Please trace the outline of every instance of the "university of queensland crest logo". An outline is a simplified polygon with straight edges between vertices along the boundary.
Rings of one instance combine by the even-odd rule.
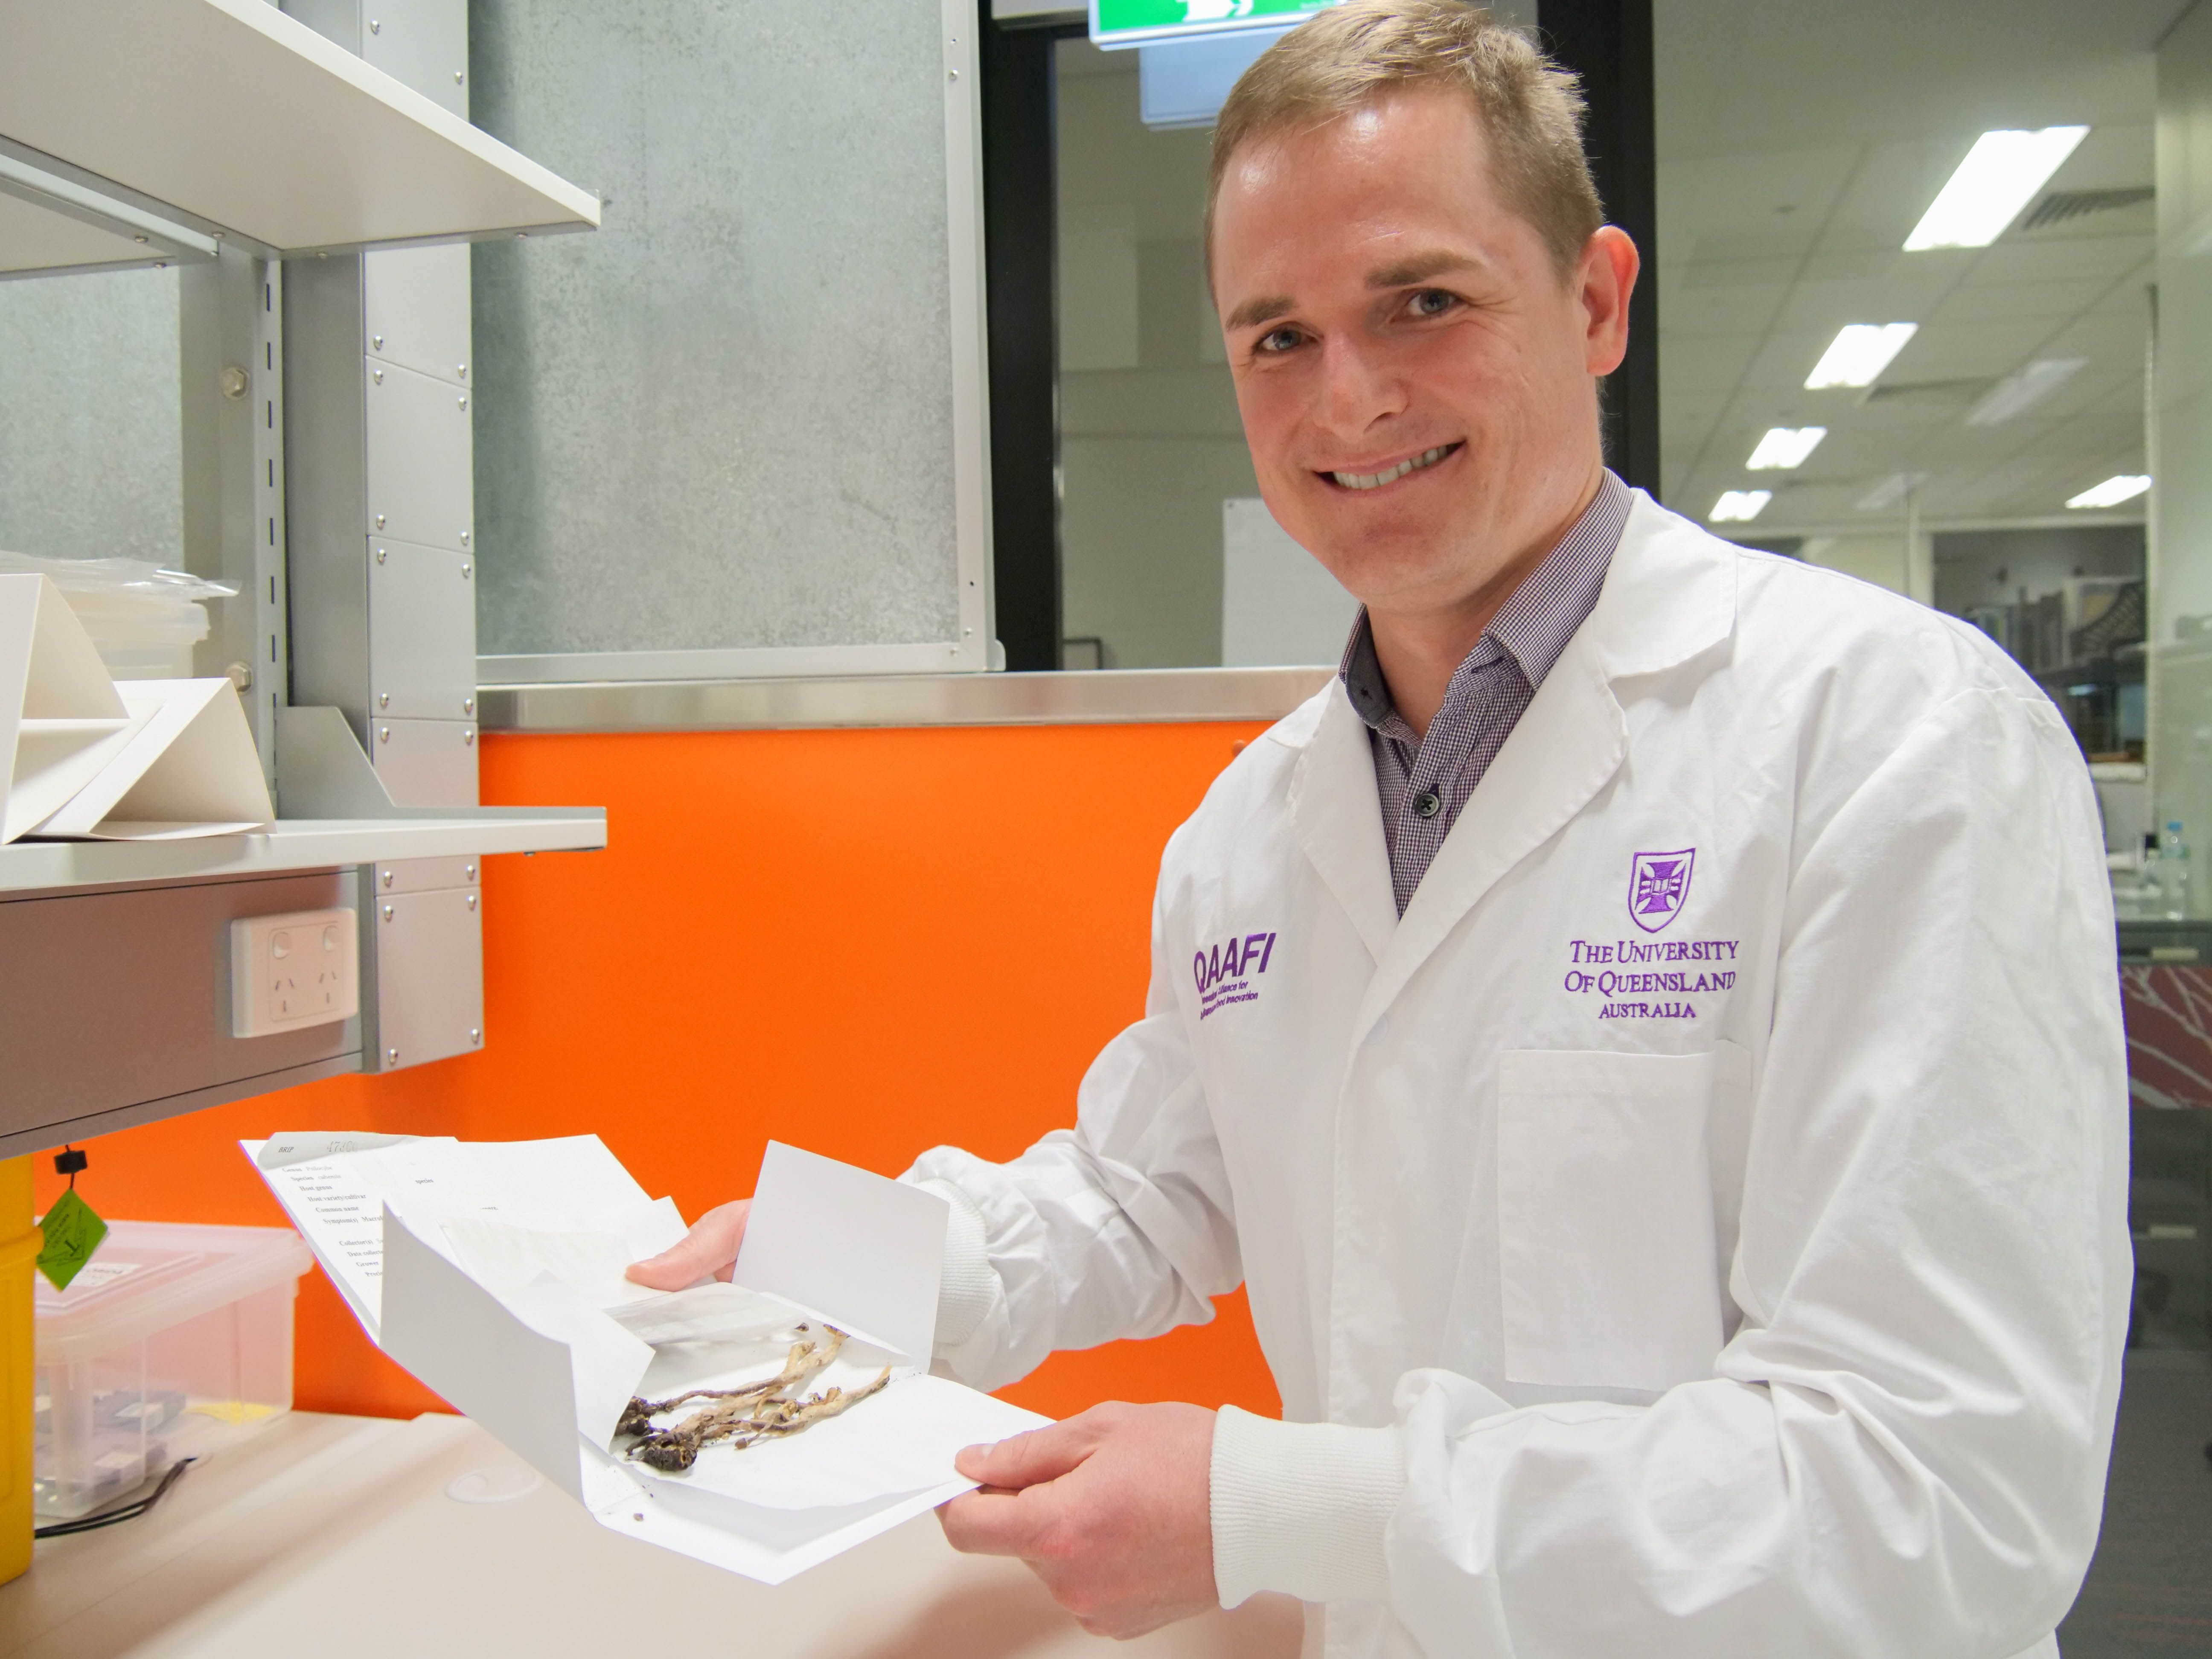
[[[1660,931],[1676,917],[1687,897],[1694,861],[1694,848],[1674,852],[1639,852],[1632,855],[1629,909],[1635,924],[1648,933]]]

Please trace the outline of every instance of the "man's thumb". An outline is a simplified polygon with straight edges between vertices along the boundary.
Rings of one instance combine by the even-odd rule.
[[[631,1264],[626,1271],[628,1279],[650,1288],[666,1291],[683,1290],[710,1274],[727,1279],[744,1232],[750,1200],[721,1205],[702,1218],[678,1243],[660,1254]]]

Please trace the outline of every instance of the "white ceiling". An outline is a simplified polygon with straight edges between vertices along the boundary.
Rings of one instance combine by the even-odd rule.
[[[2069,495],[2116,472],[2143,471],[2142,376],[2154,224],[2149,203],[2003,237],[1990,249],[1901,252],[1905,235],[1982,131],[2087,122],[2093,131],[2045,188],[2048,192],[2148,186],[2153,183],[2154,46],[2187,0],[1657,0],[1656,23],[1663,483],[1670,504],[1701,516],[1725,489],[1773,488],[1777,496],[1748,534],[1878,527],[1900,514],[1859,512],[1855,503],[1889,474],[1926,472],[1918,501],[1924,521],[2048,519]],[[1921,325],[1871,393],[1802,388],[1814,362],[1846,322]],[[2088,365],[2027,412],[1996,427],[1967,427],[1963,417],[1989,387],[2034,358],[2083,357]],[[1748,472],[1742,464],[1768,427],[1817,425],[1830,435],[1799,471]]]

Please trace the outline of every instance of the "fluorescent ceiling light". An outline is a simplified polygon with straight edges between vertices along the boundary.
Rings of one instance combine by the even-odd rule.
[[[1804,383],[1807,389],[1870,386],[1916,333],[1918,325],[1908,321],[1885,325],[1854,324],[1843,327]]]
[[[1923,472],[1900,472],[1887,476],[1867,491],[1856,503],[1856,509],[1863,512],[1886,511],[1900,504],[1911,491],[1927,480],[1929,475]]]
[[[1905,252],[1942,247],[1983,247],[1991,245],[2080,143],[2090,129],[2086,125],[2053,126],[2038,131],[1997,131],[1983,133],[1903,244]]]
[[[1711,523],[1747,522],[1756,519],[1771,498],[1771,491],[1760,489],[1747,491],[1729,490],[1721,495],[1708,516]]]
[[[2065,507],[2074,509],[2092,509],[2114,507],[2136,498],[2150,489],[2154,479],[2148,475],[2117,475],[2068,500]]]
[[[1967,425],[1996,426],[2025,411],[2084,366],[2087,360],[2071,358],[2037,360],[1997,383],[1966,416]]]
[[[1749,470],[1789,470],[1801,466],[1826,436],[1826,428],[1816,426],[1800,428],[1777,428],[1767,430],[1745,464]]]

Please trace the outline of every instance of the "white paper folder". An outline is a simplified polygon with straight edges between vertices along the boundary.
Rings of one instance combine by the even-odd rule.
[[[67,802],[126,740],[131,717],[89,640],[56,585],[42,575],[0,575],[0,843],[17,839]]]
[[[684,1225],[669,1200],[651,1200],[595,1136],[510,1144],[345,1134],[283,1134],[242,1145],[372,1337],[388,1354],[615,1530],[773,1584],[973,1487],[951,1467],[957,1450],[1037,1427],[1047,1419],[927,1372],[948,1209],[935,1195],[796,1149],[770,1145],[734,1279],[663,1294],[629,1283],[621,1267],[675,1243]],[[854,1390],[890,1371],[882,1390],[803,1433],[744,1448],[708,1444],[689,1471],[665,1474],[627,1458],[615,1424],[633,1395],[663,1399],[692,1388],[732,1388],[776,1373],[793,1340],[820,1340],[827,1325],[848,1334],[834,1362],[805,1386]]]
[[[70,839],[157,839],[233,833],[258,827],[274,817],[258,752],[234,688],[226,678],[113,682],[58,587],[44,575],[0,575],[0,843],[29,835]]]

